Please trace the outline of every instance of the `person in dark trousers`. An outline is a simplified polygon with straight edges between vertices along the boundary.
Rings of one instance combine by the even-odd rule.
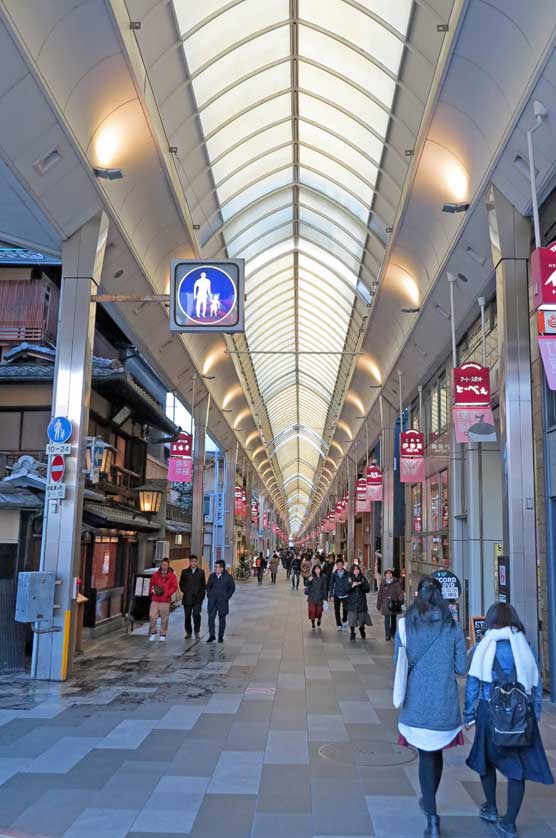
[[[185,624],[185,633],[186,639],[192,638],[192,615],[193,617],[193,625],[196,639],[200,637],[201,617],[202,604],[205,597],[206,587],[206,580],[204,570],[198,567],[198,557],[192,554],[189,560],[189,567],[183,570],[180,577],[179,585],[183,595],[182,602],[184,610]]]
[[[258,585],[262,585],[263,579],[266,563],[262,552],[259,553],[256,559],[256,565]]]
[[[417,748],[419,756],[419,779],[422,795],[419,804],[427,819],[424,838],[437,838],[440,834],[440,822],[437,814],[436,797],[443,770],[443,749],[464,744],[457,677],[467,673],[467,654],[465,638],[460,624],[455,622],[447,603],[443,598],[440,582],[432,577],[424,577],[419,584],[416,597],[404,618],[400,619],[396,639],[394,660],[396,664],[402,644],[405,648],[409,668],[405,696],[399,718],[399,745]]]
[[[317,625],[320,629],[322,617],[324,600],[327,600],[328,585],[326,577],[322,574],[320,566],[317,564],[313,569],[311,578],[307,582],[306,589],[308,600],[308,617],[312,624],[312,628],[315,629],[315,620],[317,621]]]
[[[299,587],[299,585],[301,570],[301,559],[297,554],[292,558],[291,569],[292,591],[295,587],[296,591]]]
[[[395,577],[393,570],[386,570],[378,592],[376,605],[378,611],[384,616],[385,632],[385,639],[388,641],[394,638],[396,633],[396,624],[397,618],[401,612],[404,600],[404,595],[401,584]]]
[[[464,720],[468,729],[475,725],[475,739],[466,764],[479,774],[486,801],[480,808],[479,817],[486,822],[492,823],[498,835],[508,838],[517,838],[516,820],[522,804],[527,780],[548,785],[555,783],[544,750],[537,722],[541,718],[542,684],[536,659],[527,641],[524,627],[512,605],[497,603],[489,608],[485,619],[482,638],[472,651],[465,697]],[[531,722],[532,729],[530,743],[522,747],[503,747],[493,741],[492,728],[489,722],[489,701],[495,688],[503,678],[506,683],[519,683],[528,696],[533,710]],[[496,801],[497,770],[507,778],[507,813],[499,819]]]
[[[277,574],[280,561],[278,555],[274,553],[270,561],[271,584],[276,584]]]
[[[347,629],[347,602],[349,594],[351,590],[351,581],[349,575],[345,569],[343,558],[338,558],[336,562],[336,568],[333,573],[330,588],[330,595],[333,599],[337,630]]]
[[[286,574],[288,581],[290,578],[291,574],[292,562],[293,558],[289,552],[286,556],[285,560],[285,564]]]
[[[224,636],[226,625],[226,618],[229,612],[229,602],[235,591],[235,584],[233,578],[227,571],[223,560],[217,560],[215,563],[215,571],[210,574],[207,584],[208,615],[209,633],[208,643],[214,642],[216,638],[215,627],[216,614],[218,614],[219,621],[218,642],[222,643]]]
[[[350,637],[351,641],[355,641],[356,636],[355,631],[358,627],[362,639],[366,638],[366,626],[372,626],[372,621],[368,611],[367,598],[370,588],[368,581],[363,574],[359,565],[354,565],[350,571],[351,589],[348,596],[347,605],[348,612],[347,619],[351,634]]]

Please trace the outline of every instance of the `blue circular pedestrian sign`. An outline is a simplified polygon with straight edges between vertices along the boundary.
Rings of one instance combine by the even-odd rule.
[[[54,443],[66,443],[70,438],[72,434],[72,425],[70,420],[65,417],[58,416],[52,418],[47,429],[47,434],[50,441]]]
[[[193,267],[184,262],[178,269],[176,292],[177,312],[184,325],[199,327],[218,327],[222,329],[236,325],[238,320],[238,283],[233,264],[224,268],[209,264],[198,264]]]

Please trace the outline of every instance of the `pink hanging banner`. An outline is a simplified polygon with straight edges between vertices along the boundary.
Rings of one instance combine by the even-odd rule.
[[[190,457],[176,456],[178,457],[170,457],[168,463],[168,480],[171,482],[175,482],[190,483],[192,480],[192,458]]]
[[[459,367],[454,368],[453,372],[454,396],[454,406],[467,406],[472,407],[485,405],[490,406],[490,368],[473,362],[469,362]]]
[[[361,478],[357,480],[356,489],[356,504],[355,509],[356,513],[361,513],[370,512],[371,508],[371,502],[367,498],[367,482],[366,478]]]
[[[367,485],[366,490],[367,496],[367,500],[371,502],[377,502],[382,501],[383,481],[382,471],[376,464],[372,464],[367,469]]]
[[[556,390],[556,337],[540,336],[538,338],[539,347],[548,384],[550,390]]]
[[[497,438],[496,431],[492,409],[488,407],[475,408],[453,407],[452,412],[456,441],[459,443],[496,442]]]
[[[424,434],[414,430],[409,430],[400,434],[400,482],[405,483],[423,483],[425,479]]]

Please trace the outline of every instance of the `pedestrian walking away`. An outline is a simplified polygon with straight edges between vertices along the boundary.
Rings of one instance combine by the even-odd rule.
[[[216,615],[219,621],[218,642],[223,643],[226,625],[226,618],[229,612],[229,602],[235,591],[235,583],[232,577],[225,568],[224,560],[216,560],[215,565],[215,571],[210,575],[206,586],[208,606],[207,605],[209,632],[208,644],[216,640]]]
[[[270,561],[271,584],[276,584],[277,574],[280,561],[277,553],[274,553]]]
[[[385,627],[385,639],[388,641],[394,638],[396,633],[396,625],[397,617],[401,614],[404,601],[404,595],[401,584],[394,574],[392,569],[386,570],[378,591],[376,607],[378,611],[383,615]]]
[[[334,603],[334,608],[337,630],[340,631],[348,628],[347,619],[347,601],[351,588],[351,581],[349,575],[345,569],[343,558],[338,558],[336,562],[336,568],[332,575],[330,590],[330,595],[333,599]]]
[[[419,756],[419,779],[422,797],[419,803],[426,817],[425,838],[435,838],[440,835],[440,823],[436,806],[436,795],[441,781],[443,766],[443,749],[464,744],[458,687],[456,676],[466,674],[467,654],[464,635],[460,624],[455,622],[447,603],[443,598],[440,583],[434,577],[424,577],[419,584],[416,597],[406,614],[399,622],[396,638],[394,659],[397,667],[401,669],[407,659],[407,677],[398,726],[400,735],[399,744],[417,749]],[[396,686],[398,682],[398,668],[396,674]]]
[[[292,561],[291,565],[291,569],[292,591],[295,587],[296,591],[299,587],[299,585],[301,570],[301,560],[298,555],[295,555]]]
[[[308,617],[312,624],[312,628],[315,629],[315,620],[320,629],[324,606],[324,604],[327,600],[327,578],[322,574],[320,566],[317,564],[313,569],[311,578],[307,581],[306,592],[308,599]]]
[[[257,574],[258,585],[262,585],[263,579],[266,563],[262,552],[259,553],[255,561],[256,570]]]
[[[193,554],[189,560],[189,567],[183,570],[180,576],[179,586],[183,594],[182,603],[184,610],[185,632],[186,639],[192,638],[192,616],[193,618],[193,627],[196,639],[200,637],[201,617],[202,604],[205,597],[206,589],[206,581],[204,569],[198,567],[198,557]]]
[[[355,642],[356,636],[355,631],[358,627],[362,639],[366,639],[366,626],[372,626],[372,621],[368,611],[367,598],[367,594],[370,590],[369,582],[363,574],[359,565],[354,565],[349,573],[351,586],[347,601],[347,621],[351,632],[350,639]]]
[[[149,636],[149,641],[155,641],[157,636],[157,622],[160,617],[160,633],[159,640],[162,642],[166,640],[171,603],[172,598],[178,587],[177,577],[170,565],[168,559],[163,559],[160,567],[151,578],[149,590],[151,601],[149,612],[150,629]]]
[[[485,618],[482,638],[472,651],[465,696],[464,721],[468,729],[475,725],[475,739],[466,764],[479,774],[485,797],[478,814],[481,819],[492,824],[498,835],[514,838],[518,835],[516,822],[524,797],[526,780],[549,785],[555,782],[545,754],[538,725],[541,713],[542,684],[536,659],[527,641],[524,626],[512,605],[497,603],[490,607]],[[507,805],[505,814],[499,818],[496,799],[497,770],[507,778]],[[497,718],[498,708],[502,708],[503,718]]]

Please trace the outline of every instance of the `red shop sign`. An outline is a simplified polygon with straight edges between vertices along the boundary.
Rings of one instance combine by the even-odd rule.
[[[182,432],[176,441],[170,443],[170,456],[175,456],[190,457],[192,453],[192,438],[191,434]]]
[[[400,453],[401,457],[424,457],[424,434],[414,430],[410,430],[401,433],[400,446]]]
[[[490,390],[490,372],[489,368],[476,363],[471,362],[453,369],[453,378],[454,406],[490,406],[491,391]]]
[[[367,499],[374,502],[381,501],[382,499],[382,482],[383,480],[381,468],[374,463],[367,468],[367,476],[366,480],[367,484]]]
[[[531,282],[533,287],[534,301],[535,308],[540,309],[556,309],[556,243],[553,243],[547,247],[535,249],[530,256]]]

